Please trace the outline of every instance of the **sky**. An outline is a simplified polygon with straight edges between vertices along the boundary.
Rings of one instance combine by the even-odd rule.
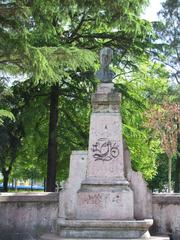
[[[141,15],[143,19],[145,19],[149,21],[154,21],[158,20],[157,12],[158,13],[160,11],[161,7],[161,3],[165,1],[166,0],[152,0],[148,1],[150,2],[148,7],[147,7],[142,15]]]

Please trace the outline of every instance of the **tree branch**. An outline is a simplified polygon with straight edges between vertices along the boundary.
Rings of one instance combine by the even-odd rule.
[[[87,12],[84,11],[84,12],[79,23],[72,33],[69,38],[69,41],[68,42],[70,43],[74,41],[74,37],[78,32],[82,26],[85,20],[85,19]]]

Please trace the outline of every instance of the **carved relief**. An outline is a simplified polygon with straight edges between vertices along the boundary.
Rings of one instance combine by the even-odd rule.
[[[93,154],[93,158],[97,161],[101,160],[102,161],[110,161],[117,158],[119,155],[119,151],[118,144],[116,142],[112,141],[107,138],[99,138],[95,144],[94,143],[92,149]]]

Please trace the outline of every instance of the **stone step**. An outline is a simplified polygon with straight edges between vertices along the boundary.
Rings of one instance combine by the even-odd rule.
[[[132,238],[137,239],[145,237],[145,235],[147,239],[150,236],[148,231],[149,227],[153,224],[153,220],[151,219],[137,220],[70,220],[60,219],[60,217],[57,221],[57,231],[59,228],[59,236],[61,236],[61,238],[76,238],[83,239],[87,238],[92,239],[104,239],[102,238],[111,239],[130,239]]]
[[[80,238],[82,239],[76,238],[62,238],[56,235],[52,234],[47,234],[43,235],[40,239],[41,240],[90,240],[90,238]],[[153,236],[148,239],[146,240],[169,240],[169,237],[165,236]],[[129,239],[118,239],[121,240],[144,240],[141,238],[135,239],[131,239],[127,238]],[[117,239],[93,239],[96,240],[119,240]],[[93,240],[92,237],[91,240]]]

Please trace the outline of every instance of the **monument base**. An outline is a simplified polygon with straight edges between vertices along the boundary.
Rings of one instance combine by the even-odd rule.
[[[84,181],[82,184],[80,189],[77,194],[77,218],[75,219],[82,220],[110,220],[108,219],[115,220],[134,220],[134,212],[133,197],[133,193],[129,186],[127,181],[114,181],[108,183],[104,181],[103,185],[99,180],[94,183],[90,182],[88,183]]]
[[[40,239],[43,240],[79,240],[79,238],[63,238],[56,236],[58,235],[51,234],[47,234],[45,235]],[[169,240],[169,237],[163,236],[165,237],[161,236],[153,236],[155,237],[151,237],[147,240]],[[134,239],[128,238],[128,239],[129,240],[142,240],[142,238]],[[118,240],[116,239],[109,239],[105,238],[107,239],[102,239],[105,240]],[[81,240],[89,240],[86,238],[81,238]],[[94,240],[103,240],[101,239],[97,239],[97,238]],[[127,239],[119,239],[120,240],[127,240]]]
[[[133,220],[131,221],[108,220],[70,220],[58,219],[57,222],[57,226],[59,230],[59,237],[62,238],[72,238],[83,239],[81,238],[90,239],[149,239],[150,237],[148,230],[151,225],[153,224],[153,220],[149,219],[138,221]]]

